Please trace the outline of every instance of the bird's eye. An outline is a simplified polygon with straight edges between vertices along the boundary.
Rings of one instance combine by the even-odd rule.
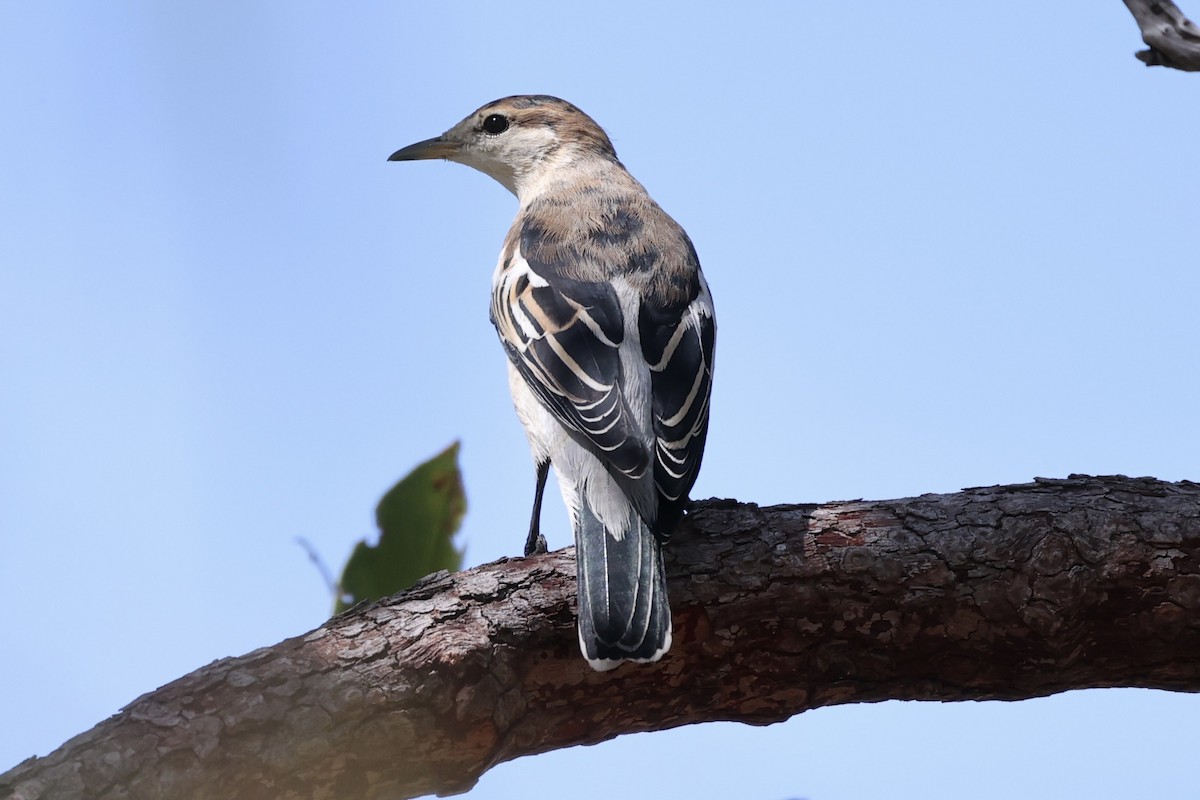
[[[509,125],[509,121],[507,117],[499,114],[493,114],[486,117],[482,124],[482,128],[486,133],[494,135],[499,134],[508,129]]]

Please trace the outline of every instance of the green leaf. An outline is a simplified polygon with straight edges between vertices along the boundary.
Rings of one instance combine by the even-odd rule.
[[[343,571],[334,613],[339,613],[361,601],[381,599],[410,586],[426,575],[442,569],[455,571],[461,568],[463,554],[452,542],[466,509],[466,500],[457,461],[459,443],[455,442],[444,451],[417,467],[384,495],[375,511],[380,533],[378,544],[372,546],[363,540],[357,544]]]

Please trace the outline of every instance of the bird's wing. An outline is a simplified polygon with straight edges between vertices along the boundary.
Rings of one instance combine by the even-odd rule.
[[[569,276],[569,266],[542,259],[528,259],[524,253],[530,243],[527,236],[515,239],[506,247],[501,268],[493,290],[491,316],[510,359],[528,386],[575,440],[599,458],[643,518],[652,522],[657,514],[648,434],[633,416],[626,396],[620,350],[625,337],[625,317],[616,291],[611,282],[581,280]]]
[[[659,496],[658,516],[652,528],[664,541],[674,529],[687,506],[688,494],[698,475],[707,434],[716,327],[712,301],[693,249],[689,248],[690,260],[685,293],[651,293],[643,297],[639,312],[639,331],[642,353],[650,369],[655,454],[654,477]]]

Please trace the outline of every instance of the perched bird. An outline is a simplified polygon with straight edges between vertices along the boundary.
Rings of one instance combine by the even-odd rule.
[[[489,174],[518,197],[519,211],[505,239],[493,278],[491,317],[509,359],[509,382],[515,408],[529,441],[536,470],[533,510],[525,555],[546,551],[540,528],[541,503],[549,466],[554,466],[576,541],[580,648],[593,669],[610,670],[624,660],[655,662],[671,647],[671,622],[661,548],[680,521],[699,470],[707,432],[715,334],[714,307],[691,240],[622,166],[606,133],[587,114],[559,98],[538,95],[506,97],[483,106],[440,136],[399,149],[388,160],[448,159]]]

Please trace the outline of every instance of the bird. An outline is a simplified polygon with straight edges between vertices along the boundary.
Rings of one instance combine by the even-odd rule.
[[[442,159],[467,165],[495,179],[518,198],[518,212],[504,240],[493,276],[490,315],[508,359],[508,381],[516,413],[525,431],[535,466],[534,497],[525,557],[547,552],[539,518],[549,467],[553,465],[576,544],[579,646],[590,667],[604,672],[626,661],[656,662],[671,648],[672,626],[662,549],[684,516],[700,468],[708,430],[716,329],[713,300],[690,238],[619,161],[609,136],[591,117],[569,102],[547,95],[516,95],[488,102],[442,134],[395,151],[388,161]]]

